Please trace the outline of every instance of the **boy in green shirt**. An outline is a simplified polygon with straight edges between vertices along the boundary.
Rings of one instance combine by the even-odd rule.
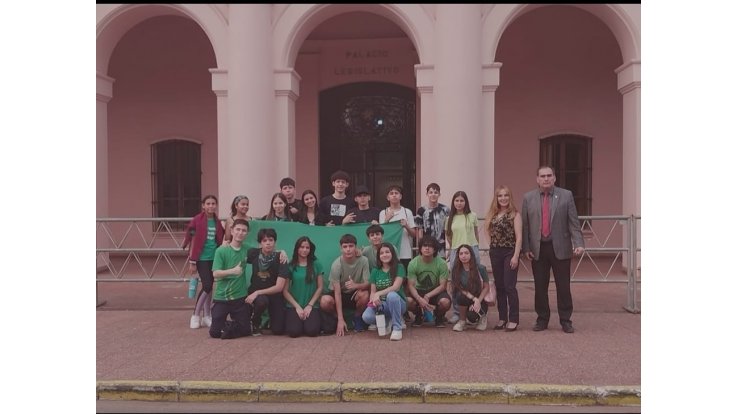
[[[408,267],[408,288],[409,292],[408,303],[408,309],[416,314],[412,326],[421,326],[423,322],[423,310],[434,311],[435,327],[444,327],[444,315],[450,308],[451,300],[447,292],[448,268],[446,262],[438,257],[438,242],[431,234],[424,234],[419,243],[421,255],[412,259]]]
[[[246,280],[244,263],[246,258],[246,251],[242,244],[248,233],[249,223],[242,219],[236,219],[231,229],[232,241],[217,248],[214,259],[213,268],[213,276],[217,282],[213,298],[212,317],[212,322],[209,333],[212,338],[230,339],[250,335],[251,331],[250,320],[252,309],[250,305],[245,303],[244,299],[246,295]],[[227,322],[227,315],[230,315],[231,321]]]

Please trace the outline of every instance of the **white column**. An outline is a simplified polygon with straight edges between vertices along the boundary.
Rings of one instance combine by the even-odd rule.
[[[641,209],[641,82],[640,61],[632,61],[621,66],[615,70],[618,77],[618,90],[623,96],[623,163],[622,174],[623,188],[622,215],[641,215]],[[629,236],[628,231],[624,228],[624,245],[628,244]],[[624,256],[623,263],[625,269],[628,265],[628,259]],[[641,230],[639,226],[636,237],[641,240]],[[639,257],[637,266],[641,263]]]
[[[289,177],[295,178],[296,168],[296,153],[295,130],[296,117],[295,110],[295,103],[299,96],[299,87],[301,79],[300,75],[292,68],[275,70],[274,75],[276,106],[275,116],[276,120],[274,127],[275,129],[275,140],[276,150],[279,155],[278,160],[277,173],[280,178]]]
[[[435,81],[434,89],[436,113],[436,141],[438,145],[431,149],[440,153],[443,160],[430,168],[436,169],[435,173],[439,178],[438,183],[442,188],[444,202],[451,202],[450,198],[455,191],[464,190],[468,195],[471,208],[481,216],[486,206],[480,205],[481,195],[486,191],[484,183],[490,169],[485,160],[485,154],[481,154],[481,110],[481,6],[473,4],[438,4],[436,11],[436,59],[434,75]]]
[[[227,145],[219,148],[218,180],[220,189],[219,197],[229,203],[236,194],[244,193],[249,197],[252,215],[261,215],[267,212],[266,208],[271,196],[278,188],[277,159],[286,155],[277,153],[273,131],[273,114],[275,106],[272,61],[271,4],[231,4],[229,8],[229,36],[230,66],[227,70],[228,90],[227,106],[228,120]]]
[[[96,218],[105,218],[109,217],[109,169],[108,146],[108,102],[113,98],[113,87],[114,79],[103,74],[97,73],[96,78],[96,189]],[[97,247],[102,248],[109,247],[110,243],[109,238],[105,236],[103,231],[96,231],[97,237],[96,243]],[[101,257],[97,257],[97,268],[104,268],[105,258]]]
[[[474,207],[479,215],[484,215],[493,198],[493,190],[497,184],[502,184],[495,182],[495,101],[495,92],[499,85],[500,81],[500,73],[501,63],[484,64],[482,67],[482,105],[481,118],[482,122],[481,143],[479,151],[482,156],[481,165],[486,174],[481,178],[483,186],[479,201],[478,208]]]
[[[218,169],[218,197],[220,200],[218,207],[218,213],[219,217],[227,217],[230,213],[230,208],[229,203],[234,196],[233,192],[237,192],[237,188],[231,187],[236,181],[226,179],[229,169],[229,161],[227,157],[231,153],[228,129],[228,74],[227,70],[215,68],[211,68],[209,71],[212,77],[212,90],[215,94],[217,98],[217,121]]]
[[[442,154],[436,149],[439,144],[436,140],[435,125],[434,80],[434,66],[417,64],[415,68],[416,86],[419,94],[420,122],[417,144],[419,155],[416,165],[418,186],[415,190],[417,195],[417,206],[421,205],[426,202],[425,195],[427,186],[434,181],[442,186],[441,180],[435,167],[443,161]]]

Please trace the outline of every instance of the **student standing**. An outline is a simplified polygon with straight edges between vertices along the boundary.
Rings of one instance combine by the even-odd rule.
[[[277,221],[293,221],[291,214],[287,208],[287,202],[286,198],[283,194],[279,193],[275,193],[272,197],[270,206],[269,213],[262,217],[262,220]]]
[[[369,189],[363,185],[357,187],[354,197],[354,200],[357,206],[349,210],[343,220],[343,224],[356,223],[366,223],[379,224],[379,215],[381,210],[375,207],[370,206],[370,202],[371,198]]]
[[[345,171],[337,170],[330,178],[334,190],[333,194],[327,196],[321,199],[319,203],[319,208],[321,219],[326,225],[341,225],[348,210],[355,207],[355,202],[347,196],[346,191],[349,186],[349,176]]]
[[[280,192],[285,196],[287,205],[286,204],[286,209],[292,217],[296,217],[296,216],[303,207],[303,201],[295,197],[295,180],[289,177],[285,177],[280,182]]]
[[[445,223],[450,211],[446,205],[439,203],[440,191],[440,186],[436,183],[431,183],[426,187],[427,204],[420,207],[417,211],[417,215],[415,219],[417,227],[417,239],[421,239],[424,234],[428,234],[434,237],[439,243],[440,250],[436,253],[441,257],[446,257],[445,248]]]
[[[181,248],[185,249],[190,246],[189,253],[190,273],[196,270],[202,283],[193,314],[190,319],[190,328],[197,329],[202,325],[211,327],[212,290],[214,281],[212,269],[216,249],[224,240],[224,228],[216,215],[217,207],[217,198],[213,195],[206,195],[202,201],[202,211],[191,219],[185,230],[185,239]]]
[[[311,225],[323,225],[320,219],[318,202],[316,193],[309,188],[302,193],[302,207],[297,216],[296,217],[296,221]]]
[[[413,255],[412,247],[415,234],[415,230],[416,225],[414,220],[414,216],[411,210],[406,208],[401,205],[402,194],[403,190],[399,185],[392,185],[388,188],[387,197],[389,205],[386,209],[382,210],[379,216],[379,221],[381,224],[391,222],[400,221],[402,228],[402,232],[401,243],[399,247],[399,255],[400,261],[406,268]]]
[[[231,228],[232,228],[234,221],[238,219],[250,220],[253,218],[247,215],[249,208],[249,198],[243,195],[237,195],[234,199],[231,205],[231,216],[227,219],[225,227],[225,234],[224,239],[228,242],[232,240]]]

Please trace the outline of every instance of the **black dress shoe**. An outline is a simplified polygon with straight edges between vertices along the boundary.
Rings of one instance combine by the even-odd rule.
[[[567,324],[562,324],[562,330],[566,333],[574,333],[575,330],[574,329],[571,323],[565,323]]]
[[[547,325],[538,322],[534,325],[533,330],[534,331],[542,331],[547,329]]]
[[[494,326],[493,330],[503,330],[506,326],[506,322],[504,321],[499,321],[499,323],[498,324]]]

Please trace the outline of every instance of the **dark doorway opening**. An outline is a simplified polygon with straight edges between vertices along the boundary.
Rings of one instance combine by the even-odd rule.
[[[320,192],[322,197],[332,193],[331,174],[338,169],[346,171],[351,177],[348,193],[351,198],[357,185],[367,185],[371,191],[371,204],[380,208],[388,206],[386,195],[388,186],[396,184],[403,188],[402,205],[415,211],[416,127],[416,94],[414,89],[394,84],[377,82],[363,82],[339,86],[321,92],[319,100],[320,122],[319,126],[320,158]]]

